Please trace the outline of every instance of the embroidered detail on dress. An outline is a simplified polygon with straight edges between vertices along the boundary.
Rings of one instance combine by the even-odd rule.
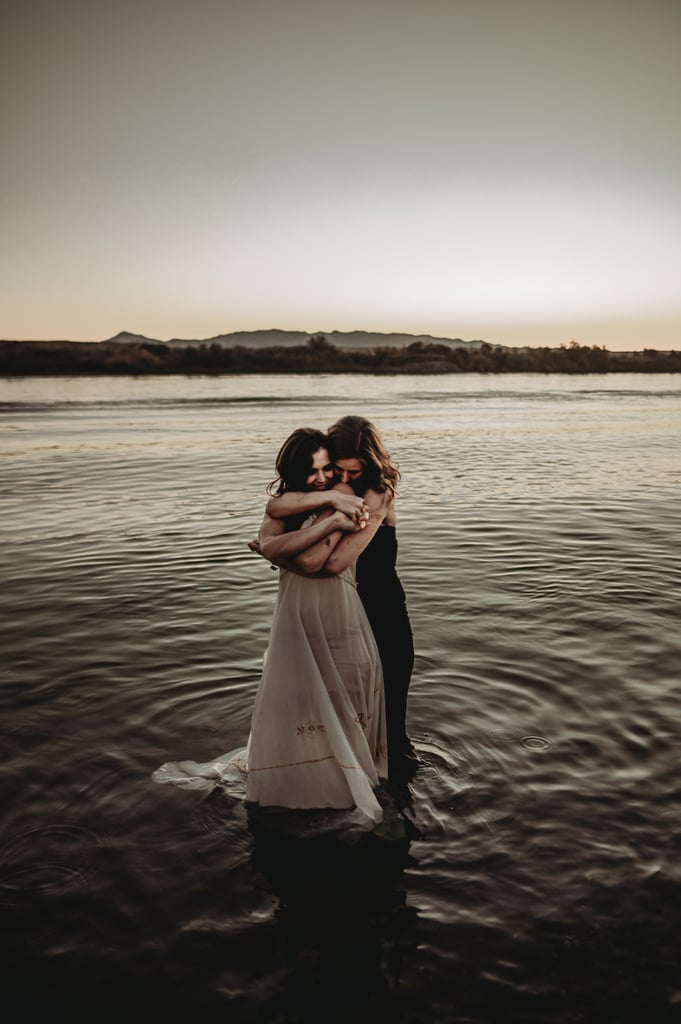
[[[313,735],[317,733],[326,734],[326,726],[322,723],[307,722],[309,723],[299,724],[296,727],[296,733],[298,736]]]
[[[330,760],[335,760],[341,768],[349,770],[361,770],[361,766],[356,764],[346,764],[339,760],[334,754],[323,757],[303,760],[299,761],[259,767],[249,767],[245,770],[250,773],[275,770],[319,763]]]

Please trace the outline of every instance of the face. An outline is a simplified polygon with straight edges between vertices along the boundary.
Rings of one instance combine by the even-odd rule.
[[[328,488],[333,479],[333,467],[330,461],[328,451],[324,448],[320,448],[312,455],[312,466],[309,474],[306,479],[306,485],[311,490],[324,490]]]
[[[364,464],[357,458],[343,458],[335,460],[334,467],[336,476],[340,482],[352,485],[361,478],[364,472]]]

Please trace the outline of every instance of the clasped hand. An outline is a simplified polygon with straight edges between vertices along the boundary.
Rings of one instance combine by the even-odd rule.
[[[336,510],[342,513],[350,519],[356,530],[363,529],[366,525],[369,519],[369,506],[363,499],[354,494],[345,493],[335,489],[332,493],[334,503]],[[347,531],[351,529],[348,526]]]

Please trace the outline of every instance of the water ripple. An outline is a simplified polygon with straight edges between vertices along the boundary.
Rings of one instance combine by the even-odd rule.
[[[678,597],[681,388],[672,380],[602,378],[335,379],[317,382],[326,399],[308,393],[309,379],[75,381],[55,395],[49,382],[0,383],[7,446],[0,452],[2,703],[8,785],[0,852],[0,899],[17,928],[16,975],[55,982],[57,953],[65,1008],[91,975],[100,995],[128,977],[159,1006],[158,976],[172,988],[168,1005],[195,1005],[200,1019],[297,1020],[300,992],[329,993],[364,978],[367,1013],[377,1020],[503,1020],[507,1024],[554,1021],[664,1021],[676,983],[676,935],[668,911],[678,903],[681,872],[675,850],[681,833]],[[283,849],[263,845],[239,803],[155,786],[150,774],[166,760],[206,760],[245,742],[276,592],[277,576],[245,547],[258,528],[275,453],[285,433],[304,422],[323,424],[358,407],[374,419],[400,461],[399,562],[418,650],[408,716],[420,766],[408,792],[415,833],[337,851],[315,843]],[[253,996],[253,963],[266,998]]]
[[[90,829],[74,824],[52,824],[35,827],[11,837],[0,845],[0,902],[14,903],[29,895],[53,895],[87,884],[88,875],[97,855],[99,844],[98,838]]]

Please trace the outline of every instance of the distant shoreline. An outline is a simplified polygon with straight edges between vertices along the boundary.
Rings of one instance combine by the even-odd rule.
[[[512,348],[484,343],[440,343],[417,340],[410,344],[354,348],[334,346],[324,335],[316,335],[303,344],[256,347],[211,342],[173,345],[148,340],[88,342],[50,341],[0,341],[0,377],[96,375],[279,374],[294,373],[312,374],[427,375],[472,373],[681,373],[681,352],[645,349],[641,352],[611,352],[604,348],[581,346],[575,342],[556,348]]]

